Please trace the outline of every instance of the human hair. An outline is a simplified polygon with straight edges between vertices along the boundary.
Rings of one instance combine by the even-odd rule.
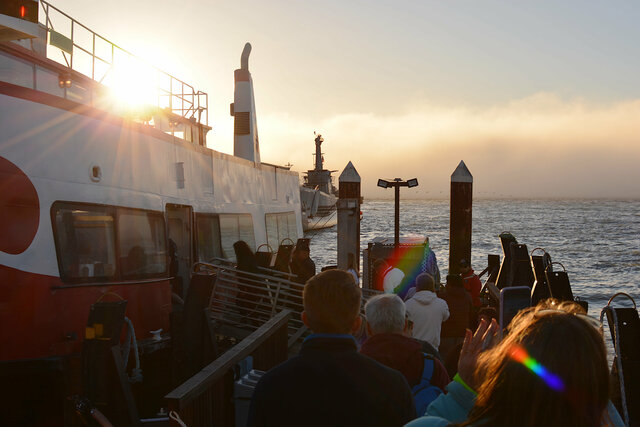
[[[461,276],[456,274],[448,274],[446,277],[446,285],[447,287],[451,286],[452,287],[463,287],[463,282]]]
[[[435,281],[433,276],[427,273],[422,273],[417,276],[415,280],[416,286],[416,291],[423,291],[427,290],[430,291],[435,292]]]
[[[354,322],[359,313],[361,302],[361,291],[351,274],[343,270],[331,269],[322,272],[312,277],[306,282],[303,293],[303,303],[310,329],[317,333],[350,333]]]
[[[257,269],[254,253],[246,242],[242,240],[234,242],[233,247],[235,253],[238,269],[246,271],[252,271]]]
[[[367,322],[373,333],[402,333],[405,323],[406,308],[404,303],[400,297],[394,294],[377,295],[368,300],[365,306],[365,314]]]
[[[464,425],[483,424],[501,426],[600,426],[609,397],[609,383],[606,353],[602,336],[598,329],[576,314],[585,311],[575,303],[559,303],[549,300],[540,305],[522,311],[513,319],[509,333],[499,345],[479,356],[476,374],[482,373],[484,380],[478,387],[478,397]]]

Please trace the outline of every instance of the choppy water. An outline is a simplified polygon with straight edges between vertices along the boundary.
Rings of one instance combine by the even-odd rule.
[[[640,200],[619,201],[605,200],[480,200],[473,203],[472,266],[478,273],[487,266],[487,254],[502,254],[498,234],[509,230],[522,243],[526,244],[529,250],[540,246],[550,253],[553,261],[561,262],[567,270],[574,294],[589,302],[589,315],[598,316],[610,297],[617,292],[627,292],[640,303]],[[401,202],[400,217],[401,235],[418,235],[429,236],[431,248],[435,251],[443,278],[448,269],[449,243],[449,200],[424,201],[408,200]],[[371,200],[362,205],[363,219],[361,225],[361,249],[376,236],[393,237],[394,204],[392,200]],[[316,233],[312,231],[311,254],[318,267],[336,263],[337,239],[336,227]]]

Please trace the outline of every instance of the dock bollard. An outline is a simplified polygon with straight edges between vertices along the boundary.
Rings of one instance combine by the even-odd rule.
[[[449,274],[460,274],[459,264],[461,259],[465,259],[471,264],[472,210],[472,197],[473,177],[463,161],[461,161],[451,176],[450,211],[450,237],[449,260]]]
[[[338,255],[338,268],[346,270],[349,266],[349,254],[353,254],[355,265],[352,267],[358,272],[360,267],[360,220],[361,188],[361,178],[350,160],[349,162],[339,177],[339,198],[337,202],[337,213],[338,219],[337,223]]]

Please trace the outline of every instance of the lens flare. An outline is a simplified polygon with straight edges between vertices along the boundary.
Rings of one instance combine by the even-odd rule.
[[[123,114],[139,113],[144,112],[150,108],[158,105],[159,99],[159,72],[155,69],[137,58],[124,54],[119,54],[114,60],[114,64],[106,74],[101,82],[110,89],[109,96],[105,101],[109,103],[110,107]]]
[[[397,247],[389,258],[391,260],[396,260],[391,264],[405,273],[405,277],[401,288],[396,288],[393,292],[402,296],[403,296],[411,285],[414,283],[415,279],[422,271],[422,265],[426,256],[430,251],[428,243],[425,247],[419,246],[401,246]]]
[[[547,370],[547,369],[534,359],[528,355],[527,351],[522,346],[514,345],[510,352],[510,357],[517,362],[520,363],[537,375],[551,388],[556,391],[561,392],[565,390],[565,386],[561,378]]]

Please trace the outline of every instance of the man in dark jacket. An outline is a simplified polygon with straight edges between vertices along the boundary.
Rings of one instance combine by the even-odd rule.
[[[315,275],[316,269],[315,263],[310,259],[310,249],[307,242],[301,242],[294,249],[290,263],[291,272],[296,275],[294,280],[299,283],[304,284],[309,279]]]
[[[360,352],[391,368],[398,370],[404,375],[414,395],[418,415],[422,415],[431,401],[444,390],[450,379],[442,363],[432,355],[423,354],[421,343],[407,335],[408,327],[405,305],[399,296],[392,294],[376,295],[368,301],[365,307],[367,322],[367,329],[369,337],[362,347]],[[438,387],[438,392],[428,392],[428,397],[421,398],[420,391],[430,386]]]
[[[465,289],[460,275],[447,275],[446,279],[447,283],[445,290],[437,295],[441,298],[444,299],[448,306],[450,314],[449,319],[442,323],[441,338],[439,349],[442,356],[446,360],[450,351],[463,342],[466,329],[474,326],[473,311],[474,310],[471,296]]]
[[[257,385],[250,406],[248,426],[346,426],[351,427],[359,425],[401,426],[413,419],[416,415],[410,388],[402,374],[358,353],[355,341],[350,333],[361,325],[359,310],[361,302],[361,291],[356,285],[352,275],[342,270],[328,270],[311,278],[306,284],[303,295],[304,309],[301,320],[315,333],[306,338],[298,355],[266,373]]]

